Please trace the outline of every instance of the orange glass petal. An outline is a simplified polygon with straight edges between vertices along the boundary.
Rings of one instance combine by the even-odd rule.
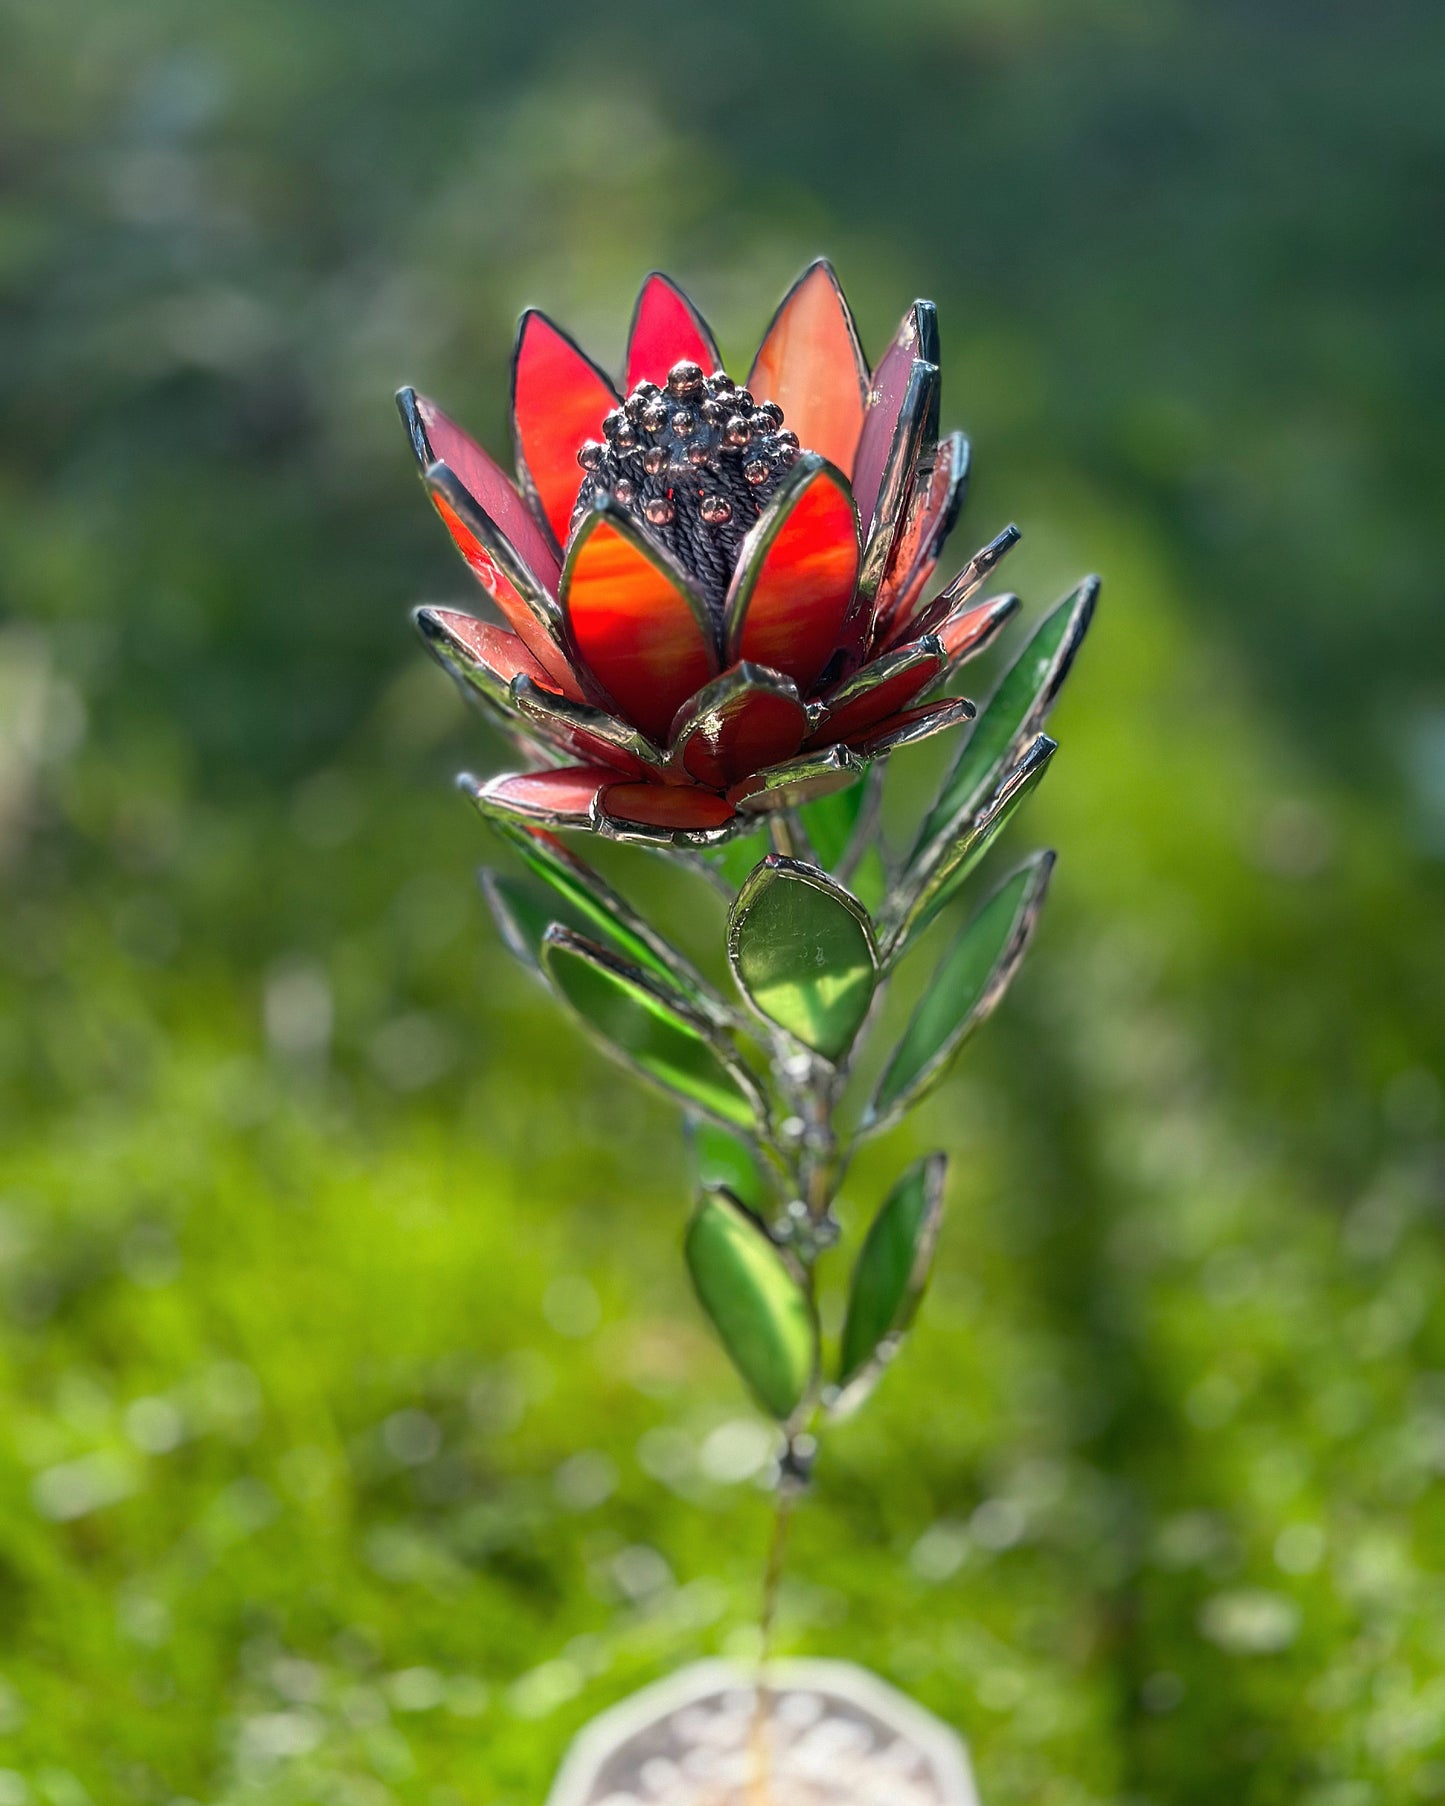
[[[703,629],[704,604],[689,595],[684,583],[640,537],[624,516],[599,509],[584,522],[570,551],[563,579],[563,605],[579,655],[625,717],[657,743],[665,743],[676,711],[717,672],[717,660]]]
[[[449,653],[478,668],[490,686],[506,692],[515,676],[524,675],[540,686],[549,689],[555,688],[553,680],[527,649],[518,634],[455,610],[428,608],[419,611],[419,621],[428,640],[445,646]]]
[[[672,365],[684,359],[697,362],[707,374],[720,367],[720,356],[711,332],[691,302],[669,278],[655,271],[644,283],[635,308],[628,341],[626,388],[629,393],[642,380],[663,384]]]
[[[663,829],[704,831],[720,827],[733,818],[735,809],[725,798],[692,786],[639,783],[614,784],[603,794],[601,806],[606,815],[619,822]]]
[[[546,673],[547,682],[575,699],[582,694],[561,652],[516,583],[503,570],[494,551],[483,538],[481,519],[465,520],[447,496],[429,485],[432,502],[466,563],[495,602],[509,624]]]
[[[582,476],[576,458],[583,440],[600,437],[603,416],[619,402],[608,379],[557,326],[536,310],[529,310],[522,318],[513,371],[513,423],[520,466],[559,545],[564,544]]]
[[[819,452],[846,474],[851,474],[863,423],[868,376],[852,318],[831,265],[821,260],[810,267],[785,297],[760,346],[747,383],[755,398],[773,400],[783,409],[787,426],[806,448]]]
[[[858,524],[849,489],[835,468],[804,456],[746,539],[727,602],[729,655],[785,673],[806,693],[832,657],[854,596],[860,557]]]
[[[560,559],[510,477],[478,443],[426,397],[404,390],[401,398],[403,413],[415,441],[419,433],[421,441],[415,448],[424,468],[437,459],[445,462],[505,536],[527,567],[554,596],[560,574]]]
[[[975,655],[991,642],[1020,604],[1018,595],[1006,594],[975,605],[960,608],[938,627],[937,636],[942,643],[949,663],[953,664]]]

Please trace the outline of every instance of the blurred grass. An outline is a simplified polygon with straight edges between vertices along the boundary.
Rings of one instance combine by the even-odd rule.
[[[836,258],[874,348],[914,291],[941,303],[949,414],[974,436],[980,471],[958,556],[1016,515],[1027,534],[1009,572],[1035,609],[1095,566],[1106,600],[1056,723],[1064,752],[1014,842],[1062,849],[1043,937],[1008,1006],[922,1120],[861,1161],[846,1204],[856,1224],[912,1150],[948,1145],[955,1167],[939,1280],[912,1344],[868,1413],[834,1437],[798,1533],[783,1641],[872,1663],[966,1730],[990,1802],[1362,1806],[1443,1796],[1445,1342],[1440,1245],[1442,703],[1438,590],[1438,12],[1053,5],[743,6],[638,19],[454,5],[191,9],[68,0],[8,13],[0,121],[0,365],[10,406],[0,465],[0,1268],[6,1436],[0,1442],[0,1801],[537,1802],[570,1730],[628,1687],[702,1651],[747,1648],[767,1507],[754,1482],[766,1448],[687,1300],[677,1249],[686,1185],[672,1114],[586,1052],[492,942],[471,883],[485,840],[446,780],[502,757],[406,638],[405,605],[467,592],[413,482],[389,392],[416,379],[499,444],[506,356],[517,307],[538,299],[615,357],[636,280],[655,262],[687,279],[739,363],[791,273],[819,249]],[[640,853],[611,869],[716,962],[717,920]]]

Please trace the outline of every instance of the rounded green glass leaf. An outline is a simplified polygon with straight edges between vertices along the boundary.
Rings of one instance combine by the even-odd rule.
[[[782,1423],[788,1420],[802,1403],[812,1384],[817,1364],[817,1328],[813,1310],[802,1284],[759,1222],[727,1192],[705,1193],[689,1225],[684,1246],[687,1263],[697,1295],[727,1354],[762,1407]]]
[[[1045,618],[981,710],[936,801],[922,824],[909,863],[915,865],[941,840],[950,836],[997,786],[1002,773],[1015,759],[1025,743],[1037,734],[1057,698],[1092,619],[1100,587],[1097,577],[1084,581]]]
[[[936,1084],[967,1037],[987,1019],[1002,997],[1022,959],[1041,910],[1054,864],[1053,853],[1040,853],[1005,881],[963,928],[944,955],[880,1079],[861,1126],[869,1130],[896,1119]]]
[[[870,1227],[854,1268],[840,1351],[839,1382],[844,1407],[853,1404],[872,1383],[914,1317],[926,1284],[941,1221],[946,1157],[937,1152],[915,1163],[899,1180]]]
[[[740,1129],[755,1130],[763,1114],[762,1103],[751,1080],[706,1020],[690,1010],[680,998],[665,993],[644,974],[573,931],[554,924],[543,937],[540,960],[548,979],[607,1050],[638,1072],[713,1117]]]
[[[867,1014],[876,982],[877,960],[871,923],[860,902],[816,867],[772,854],[753,871],[734,904],[729,926],[728,954],[742,992],[762,1015],[826,1058],[836,1061],[848,1050]]]

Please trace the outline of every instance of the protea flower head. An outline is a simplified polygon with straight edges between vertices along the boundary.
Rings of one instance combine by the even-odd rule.
[[[468,787],[482,808],[543,826],[588,828],[620,838],[707,844],[858,778],[873,759],[972,716],[968,700],[940,694],[958,665],[995,635],[1017,598],[976,599],[988,572],[1019,535],[1007,527],[930,598],[931,578],[962,501],[970,454],[962,433],[939,437],[939,345],[934,305],[915,301],[871,375],[833,268],[818,261],[790,289],[765,334],[744,386],[727,375],[706,322],[670,279],[649,275],[638,298],[627,349],[625,394],[542,312],[522,316],[513,365],[512,408],[518,482],[432,403],[406,388],[398,398],[429,493],[458,548],[507,625],[436,607],[418,611],[419,628],[443,664],[501,714],[530,768]]]

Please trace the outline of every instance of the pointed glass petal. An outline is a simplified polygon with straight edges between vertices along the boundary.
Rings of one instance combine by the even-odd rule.
[[[552,770],[506,774],[484,782],[466,773],[458,778],[458,785],[482,813],[496,817],[516,816],[546,827],[592,827],[602,792],[617,781],[617,772],[609,768],[585,767],[565,767]]]
[[[877,642],[884,643],[895,637],[894,628],[907,621],[917,608],[960,511],[967,486],[970,461],[970,446],[962,433],[954,432],[939,442],[931,462],[919,470],[905,515],[894,541],[877,600]]]
[[[918,361],[934,367],[935,375],[939,360],[936,311],[931,303],[919,301],[910,308],[872,377],[868,392],[868,402],[853,470],[853,486],[865,535],[871,528],[911,387],[915,389],[914,366]]]
[[[547,523],[559,548],[566,543],[570,521],[582,479],[576,456],[585,439],[601,438],[603,416],[620,402],[608,378],[559,327],[535,309],[522,315],[513,366],[512,420],[520,473],[537,517]]]
[[[522,824],[499,820],[494,824],[534,876],[545,884],[555,900],[553,918],[602,940],[665,986],[683,993],[693,1004],[716,1021],[724,1020],[727,1012],[721,1000],[681,954],[658,935],[605,880],[602,875],[549,832]]]
[[[812,1387],[817,1364],[818,1331],[813,1309],[801,1281],[759,1221],[725,1190],[704,1194],[689,1226],[684,1247],[688,1269],[701,1304],[728,1356],[761,1407],[781,1423],[791,1419]]]
[[[1038,854],[1005,881],[958,934],[941,961],[880,1078],[861,1125],[870,1132],[897,1120],[939,1082],[963,1042],[983,1023],[999,1003],[1023,957],[1042,908],[1054,862],[1052,852]]]
[[[508,709],[512,707],[511,684],[521,674],[545,689],[552,681],[516,633],[455,610],[425,607],[415,610],[415,622],[429,650],[450,673],[491,702]]]
[[[1012,523],[975,554],[949,584],[935,597],[915,612],[911,618],[896,624],[892,636],[894,642],[938,630],[944,622],[954,617],[977,591],[1003,558],[1021,538],[1020,530]]]
[[[940,373],[937,364],[914,360],[882,472],[871,517],[865,517],[865,543],[859,585],[862,595],[875,599],[906,518],[907,505],[921,465],[932,460],[940,389]]]
[[[967,698],[945,698],[903,711],[869,731],[866,736],[855,736],[848,742],[861,756],[872,759],[932,737],[936,734],[973,719],[976,712],[974,704]]]
[[[1048,615],[990,696],[921,828],[908,864],[914,868],[925,861],[936,842],[950,836],[979,800],[996,788],[999,777],[1046,720],[1092,619],[1099,589],[1098,580],[1090,577]]]
[[[602,799],[603,814],[611,821],[661,830],[707,832],[721,828],[734,818],[735,807],[723,797],[690,784],[638,783],[613,784]]]
[[[504,535],[444,462],[428,468],[424,480],[433,504],[465,561],[552,682],[570,696],[581,693],[562,644],[562,618],[557,603],[516,557]]]
[[[626,388],[629,393],[644,379],[662,385],[672,365],[681,360],[693,360],[708,374],[722,366],[714,337],[694,305],[673,281],[658,271],[648,276],[638,296],[628,339]]]
[[[1058,745],[1040,734],[1004,778],[985,805],[969,818],[957,836],[937,843],[926,864],[917,871],[903,895],[899,925],[889,941],[887,956],[890,965],[897,959],[957,893],[992,842],[1041,779]]]
[[[763,1116],[761,1101],[751,1080],[713,1026],[631,966],[574,931],[555,925],[544,937],[541,956],[544,973],[604,1048],[622,1063],[714,1118],[739,1129],[754,1130]]]
[[[671,760],[697,782],[722,791],[759,770],[791,758],[800,749],[808,727],[808,715],[791,680],[764,667],[741,663],[695,694],[674,724]]]
[[[941,1224],[947,1157],[937,1152],[913,1164],[898,1181],[870,1227],[854,1267],[840,1350],[839,1373],[840,1398],[835,1409],[854,1410],[877,1380],[915,1316],[926,1287]]]
[[[514,549],[517,556],[542,586],[555,596],[560,573],[558,553],[510,478],[480,445],[452,421],[436,404],[407,387],[397,394],[398,405],[423,473],[436,461],[446,464]]]
[[[937,640],[926,639],[875,660],[825,698],[828,711],[809,744],[824,745],[855,739],[896,714],[939,678],[944,669],[943,649]]]
[[[938,626],[936,634],[943,646],[950,669],[977,655],[993,642],[997,635],[1018,609],[1020,599],[1016,594],[1006,593],[975,604],[964,604]]]
[[[636,779],[661,770],[662,756],[639,731],[603,711],[559,696],[534,682],[527,674],[519,674],[510,687],[509,702],[537,734],[585,764],[613,766],[617,772]]]
[[[847,748],[834,746],[793,759],[744,781],[729,792],[729,798],[742,813],[763,813],[782,808],[796,808],[854,783],[862,776],[866,768],[865,763]]]
[[[759,1014],[834,1063],[847,1052],[867,1016],[876,983],[877,961],[870,918],[859,902],[817,867],[772,854],[759,865],[742,888],[730,916],[727,953],[740,989]]]
[[[822,259],[807,270],[785,297],[764,337],[749,376],[748,387],[756,398],[772,400],[784,410],[786,426],[797,434],[802,445],[820,454],[846,474],[851,473],[863,424],[868,375],[852,318],[831,265]]]
[[[677,710],[718,672],[707,609],[685,576],[610,497],[602,496],[580,524],[568,551],[562,585],[563,607],[571,637],[587,667],[623,715],[657,744],[665,744]]]
[[[860,551],[857,518],[845,479],[819,456],[803,454],[744,541],[725,607],[728,660],[744,659],[785,673],[805,694],[833,655],[856,588]]]

